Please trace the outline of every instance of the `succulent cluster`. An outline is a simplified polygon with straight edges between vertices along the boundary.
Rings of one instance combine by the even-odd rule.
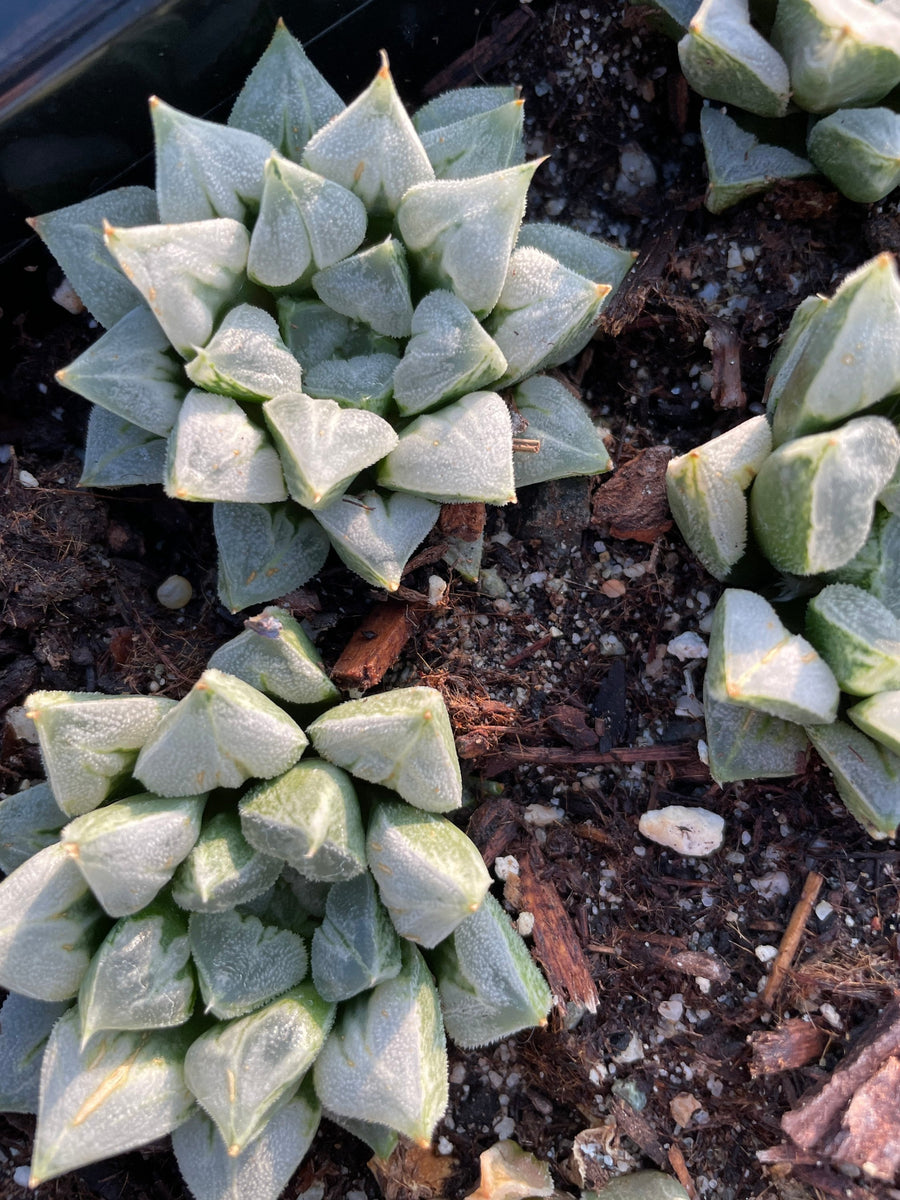
[[[395,89],[385,58],[371,86],[346,108],[282,23],[236,101],[227,126],[203,120],[150,100],[156,151],[156,188],[125,187],[32,220],[87,307],[107,332],[57,378],[93,403],[82,484],[110,487],[161,481],[173,498],[213,502],[221,600],[233,610],[281,597],[319,571],[331,545],[346,564],[373,584],[396,590],[408,558],[435,523],[442,502],[509,503],[520,485],[609,469],[608,454],[586,408],[559,380],[539,372],[563,363],[586,344],[607,297],[631,267],[634,254],[557,224],[522,224],[530,181],[541,160],[524,162],[522,104],[512,87],[466,88],[435,98],[410,119]],[[449,547],[470,577],[477,575],[479,550]]]
[[[185,699],[40,692],[27,700],[38,734],[48,781],[0,801],[0,983],[10,991],[0,1017],[0,1110],[39,1113],[32,1160],[32,1185],[170,1133],[186,1184],[198,1200],[275,1200],[305,1154],[323,1111],[386,1156],[399,1135],[426,1141],[447,1105],[446,1032],[464,1047],[485,1044],[544,1021],[552,997],[514,925],[488,891],[489,877],[476,846],[443,814],[462,805],[462,782],[448,717],[439,692],[418,686],[341,703],[302,630],[284,609],[269,608],[216,653]]]
[[[667,480],[671,509],[688,544],[715,578],[732,584],[718,603],[711,632],[704,701],[711,771],[719,782],[799,773],[810,741],[828,765],[848,809],[877,837],[892,836],[900,821],[900,437],[897,426],[900,385],[900,282],[894,257],[884,253],[846,277],[832,297],[809,296],[798,308],[767,375],[768,411],[670,462]],[[766,595],[738,586],[750,581]]]
[[[648,0],[665,13],[669,29],[679,37],[679,57],[687,82],[701,95],[737,110],[737,119],[717,107],[704,107],[700,125],[709,171],[708,209],[717,213],[749,195],[769,188],[775,180],[823,173],[851,200],[874,203],[900,184],[900,122],[896,89],[900,82],[900,15],[895,5],[867,0],[779,0],[773,5],[730,0]],[[799,125],[777,120],[793,113],[801,118]]]

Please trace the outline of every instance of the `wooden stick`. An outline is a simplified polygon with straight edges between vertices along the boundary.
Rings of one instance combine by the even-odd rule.
[[[692,1179],[688,1171],[683,1152],[677,1144],[673,1143],[668,1147],[668,1160],[678,1180],[688,1193],[692,1200],[696,1200],[696,1190]]]
[[[782,988],[800,944],[807,921],[824,882],[824,876],[814,871],[810,871],[806,878],[800,898],[792,914],[782,939],[761,999],[765,1007],[772,1008]]]
[[[414,625],[408,605],[393,600],[377,604],[354,632],[338,659],[332,672],[332,677],[336,684],[345,689],[365,690],[375,686],[394,663],[413,631]]]

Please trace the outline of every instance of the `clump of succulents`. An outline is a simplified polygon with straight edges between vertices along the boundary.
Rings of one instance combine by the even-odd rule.
[[[802,770],[810,742],[824,759],[848,808],[876,837],[892,836],[900,821],[900,438],[897,421],[900,392],[900,282],[894,257],[883,253],[846,277],[832,297],[810,296],[799,306],[768,373],[768,410],[669,463],[667,482],[672,511],[687,542],[714,577],[729,584],[716,609],[711,632],[704,697],[710,767],[716,781],[792,775]]]
[[[10,992],[0,1015],[0,1111],[38,1112],[31,1169],[32,1185],[170,1133],[182,1173],[196,1200],[275,1200],[306,1152],[323,1111],[386,1156],[400,1135],[426,1143],[447,1105],[446,1032],[464,1047],[485,1044],[544,1021],[552,1000],[546,983],[508,917],[488,892],[489,876],[476,846],[444,815],[462,804],[462,782],[446,708],[433,688],[413,687],[341,703],[303,631],[286,611],[270,607],[212,656],[207,669],[184,700],[39,691],[26,701],[39,738],[48,780],[0,802],[0,984]]]
[[[880,200],[900,183],[900,121],[895,90],[900,83],[900,14],[894,5],[867,0],[778,0],[775,5],[730,0],[648,0],[664,14],[668,30],[679,37],[678,52],[689,85],[707,99],[723,102],[737,112],[737,119],[721,108],[703,107],[700,127],[709,171],[708,209],[716,213],[750,195],[768,188],[777,180],[823,173],[849,199],[865,203]],[[771,120],[807,113],[804,156],[789,147],[790,135]]]
[[[608,454],[587,410],[559,380],[540,372],[564,362],[587,344],[602,306],[632,265],[634,254],[557,224],[523,222],[529,184],[541,160],[524,162],[522,103],[512,87],[471,87],[437,97],[410,119],[394,87],[385,56],[372,85],[346,107],[281,23],[237,100],[226,126],[203,120],[150,100],[156,151],[156,188],[125,187],[34,219],[33,226],[53,252],[86,306],[107,332],[57,378],[92,403],[82,484],[109,487],[161,481],[172,497],[213,503],[221,599],[234,610],[282,596],[319,571],[330,547],[366,581],[395,590],[410,555],[434,525],[442,502],[511,503],[519,485],[609,469]]]

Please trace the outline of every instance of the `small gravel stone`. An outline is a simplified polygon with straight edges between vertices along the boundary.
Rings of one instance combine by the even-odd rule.
[[[778,951],[776,946],[769,944],[760,944],[755,949],[755,954],[759,961],[765,964],[772,961],[777,957]]]
[[[31,1171],[30,1165],[17,1167],[13,1174],[13,1179],[16,1184],[23,1188],[27,1188],[29,1182]]]
[[[704,659],[708,657],[708,647],[702,638],[696,633],[692,631],[686,631],[667,643],[667,652],[681,661]]]
[[[666,1020],[673,1022],[678,1022],[683,1015],[684,1009],[683,996],[680,994],[674,994],[667,1000],[661,1002],[658,1006],[658,1010],[661,1016]]]
[[[516,877],[520,874],[518,861],[514,856],[508,855],[506,856],[498,856],[494,861],[494,873],[498,879],[505,882],[511,877]]]
[[[780,896],[786,896],[790,890],[790,879],[784,871],[775,871],[761,877],[750,881],[751,885],[758,893],[761,899],[770,900]]]
[[[669,806],[664,808],[647,812],[642,815],[639,822],[639,832],[651,841],[666,846],[680,854],[698,857],[707,856],[721,847],[724,837],[724,818],[703,808],[689,808],[682,806]]]
[[[162,606],[171,610],[175,610],[185,607],[189,602],[193,594],[192,586],[186,578],[180,575],[171,575],[158,588],[156,593],[157,599]]]
[[[25,488],[30,489],[34,489],[40,486],[37,478],[29,471],[23,468],[19,470],[18,477],[19,483]]]
[[[669,1102],[669,1110],[674,1122],[683,1127],[687,1126],[695,1112],[702,1107],[701,1102],[692,1094],[688,1092],[680,1092]]]

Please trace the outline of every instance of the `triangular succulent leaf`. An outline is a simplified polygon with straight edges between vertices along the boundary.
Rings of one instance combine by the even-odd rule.
[[[330,889],[326,903],[325,919],[313,935],[311,958],[312,977],[317,990],[324,999],[335,1002],[344,1001],[398,974],[401,967],[401,943],[387,912],[381,903],[371,874],[365,872],[352,880],[337,884]]]
[[[273,148],[265,139],[244,130],[201,119],[175,109],[156,97],[151,97],[150,104],[156,154],[156,189],[161,221],[166,225],[226,218],[243,221],[258,208],[262,193],[264,165]]]
[[[900,755],[900,690],[893,689],[870,696],[849,708],[846,715],[852,722],[868,736],[887,748],[895,755]]]
[[[816,123],[808,137],[807,148],[811,160],[849,199],[862,203],[874,203],[884,198],[900,184],[900,115],[887,108],[854,108],[839,110]]]
[[[282,341],[275,319],[263,310],[245,303],[231,310],[209,342],[184,368],[188,378],[199,387],[245,401],[263,401],[281,392],[300,388],[303,379],[300,365]]]
[[[562,382],[549,376],[539,375],[523,381],[513,391],[513,401],[519,417],[527,422],[524,437],[540,442],[537,453],[514,451],[513,459],[516,488],[550,480],[580,475],[593,475],[608,471],[612,465],[600,432],[594,425],[588,409]]]
[[[56,380],[70,390],[133,424],[161,436],[168,434],[177,417],[186,389],[181,366],[156,318],[143,304],[129,312],[68,366],[56,372]]]
[[[716,214],[754,194],[770,190],[778,180],[804,177],[816,174],[813,164],[782,147],[761,142],[751,133],[744,130],[725,111],[705,106],[700,113],[700,128],[707,164],[709,183],[705,204],[709,211]]]
[[[235,812],[222,812],[210,819],[204,827],[192,852],[176,871],[172,886],[172,897],[180,907],[191,912],[222,913],[251,900],[268,890],[276,881],[284,864],[282,860],[257,851],[244,839],[239,818]]]
[[[810,740],[832,773],[838,792],[849,811],[875,839],[894,837],[900,821],[900,756],[873,741],[860,730],[837,720],[833,725],[811,727],[807,730]]]
[[[869,538],[859,553],[844,566],[830,576],[829,581],[855,584],[874,596],[892,612],[894,616],[900,618],[900,515],[886,510],[879,505]]]
[[[219,1023],[192,1043],[185,1056],[185,1080],[200,1104],[216,1124],[231,1157],[239,1156],[263,1130],[269,1120],[287,1101],[321,1049],[334,1020],[334,1007],[321,999],[310,984],[302,984],[255,1012],[227,1023]]]
[[[786,112],[791,86],[787,64],[751,22],[748,0],[704,0],[690,22],[688,32],[678,45],[681,66],[688,83],[704,97],[730,103],[763,117],[782,117]]]
[[[352,781],[345,772],[329,763],[312,760],[301,764],[270,782],[259,783],[246,792],[239,804],[242,829],[249,843],[264,853],[278,856],[308,878],[326,882],[348,880],[366,870],[365,837],[359,805]]]
[[[595,282],[609,284],[612,293],[621,285],[634,264],[638,254],[570,227],[551,222],[526,222],[521,227],[516,244],[517,248],[529,247],[548,254],[569,270]]]
[[[266,505],[219,502],[213,506],[213,521],[218,549],[218,587],[220,600],[232,612],[282,596],[301,586],[317,573],[324,563],[329,549],[329,538],[313,518],[302,514],[289,504]]]
[[[103,909],[112,917],[122,917],[142,910],[170,880],[178,865],[192,849],[199,835],[205,796],[187,796],[168,800],[144,793],[107,805],[78,817],[62,830],[61,839],[66,851],[75,861]]]
[[[396,494],[381,494],[371,491],[357,496],[345,496],[317,514],[317,518],[327,534],[339,557],[359,575],[376,586],[395,591],[400,583],[407,560],[434,525],[440,512],[440,505],[419,496]]]
[[[806,765],[808,740],[803,727],[753,708],[716,698],[709,687],[705,685],[703,702],[710,773],[719,786],[738,780],[789,777],[801,775]]]
[[[37,729],[46,774],[58,805],[70,818],[89,811],[101,805],[127,777],[136,760],[139,750],[164,716],[175,707],[175,702],[165,697],[129,696],[110,696],[98,693],[36,692],[27,698],[26,707]],[[189,788],[179,794],[192,794]]]
[[[418,109],[412,118],[413,124],[420,135],[450,125],[481,113],[485,113],[516,100],[518,89],[512,85],[476,86],[455,89],[441,93]]]
[[[269,606],[260,614],[246,620],[244,632],[218,648],[209,659],[209,666],[239,678],[258,690],[292,704],[312,705],[339,699],[339,692],[326,675],[318,652],[298,621],[285,609]],[[0,806],[0,837],[2,837],[2,806]]]
[[[388,412],[393,391],[394,372],[398,362],[397,356],[387,351],[344,358],[336,358],[320,362],[310,368],[304,379],[305,390],[310,396],[334,400],[343,407],[364,409],[382,416]]]
[[[229,125],[257,134],[294,161],[298,161],[304,147],[312,134],[344,109],[343,101],[309,60],[300,42],[291,34],[280,19],[271,42],[251,73],[236,100],[229,118]]]
[[[59,263],[79,297],[100,325],[108,329],[141,303],[140,295],[104,247],[103,226],[105,221],[118,226],[147,225],[159,220],[155,192],[141,185],[116,189],[32,219],[29,223],[46,244]]]
[[[394,338],[408,337],[411,331],[413,308],[410,296],[408,267],[403,244],[396,239],[390,238],[318,271],[312,278],[312,286],[319,298],[335,311],[368,325],[378,333]]]
[[[48,783],[38,783],[19,792],[11,794],[0,801],[0,871],[8,875],[34,854],[59,840],[59,831],[69,818],[58,805]]]
[[[346,702],[330,709],[308,727],[308,733],[317,752],[362,779],[391,788],[417,808],[440,812],[452,810],[462,804],[462,782],[449,716],[441,694],[430,687],[410,687]]]
[[[381,352],[399,356],[399,345],[396,340],[376,333],[373,329],[335,311],[320,300],[281,295],[277,302],[278,319],[282,337],[307,374],[317,366],[335,359],[349,359]]]
[[[463,118],[450,124],[432,129],[421,135],[422,143],[438,179],[462,179],[487,174],[521,164],[524,160],[523,130],[524,124],[524,101],[514,99],[504,105]]]
[[[287,392],[264,404],[264,415],[279,453],[290,494],[297,503],[314,510],[328,506],[340,497],[359,472],[378,461],[397,445],[398,438],[391,425],[375,413],[343,408],[334,400]]]
[[[343,185],[362,199],[370,213],[396,212],[399,202],[412,185],[434,178],[434,173],[425,150],[397,93],[388,66],[387,57],[382,51],[382,65],[372,84],[338,116],[315,134],[306,145],[302,160],[304,166]]]
[[[31,1187],[76,1168],[120,1154],[170,1132],[188,1118],[195,1104],[184,1083],[183,1064],[185,1031],[169,1030],[156,1033],[124,1032],[101,1034],[82,1049],[77,1009],[72,1009],[58,1021],[49,1039],[42,1066],[40,1104],[31,1164]]]
[[[185,796],[219,787],[239,787],[247,778],[272,778],[294,765],[308,743],[302,730],[285,711],[243,680],[209,667],[190,691],[164,719],[145,742],[134,769],[135,777],[158,796]]]
[[[83,468],[78,486],[111,488],[163,483],[167,448],[166,440],[99,406],[93,404],[89,418]]]
[[[401,936],[427,948],[435,946],[451,933],[459,923],[478,908],[490,883],[490,877],[476,847],[460,830],[444,817],[379,797],[371,812],[367,837],[367,852],[370,869],[378,885],[381,899]]]
[[[809,602],[806,612],[806,635],[829,664],[842,690],[856,696],[864,696],[900,688],[900,620],[876,597],[851,584],[838,583],[827,586]]]
[[[13,992],[8,994],[0,1007],[0,1111],[7,1113],[38,1113],[41,1062],[47,1040],[54,1025],[70,1005],[67,1001],[49,1002],[37,1000]]]
[[[314,1071],[316,1091],[324,1106],[345,1117],[387,1125],[423,1145],[429,1142],[436,1123],[444,1113],[448,1099],[446,1045],[436,990],[419,951],[407,944],[403,954],[403,968],[397,976],[343,1005],[337,1024],[316,1061]]]
[[[232,910],[218,913],[192,913],[189,924],[191,951],[206,1012],[226,1021],[254,1010],[300,983],[307,973],[308,957],[303,939],[291,931],[266,924],[252,914],[240,914]]]

